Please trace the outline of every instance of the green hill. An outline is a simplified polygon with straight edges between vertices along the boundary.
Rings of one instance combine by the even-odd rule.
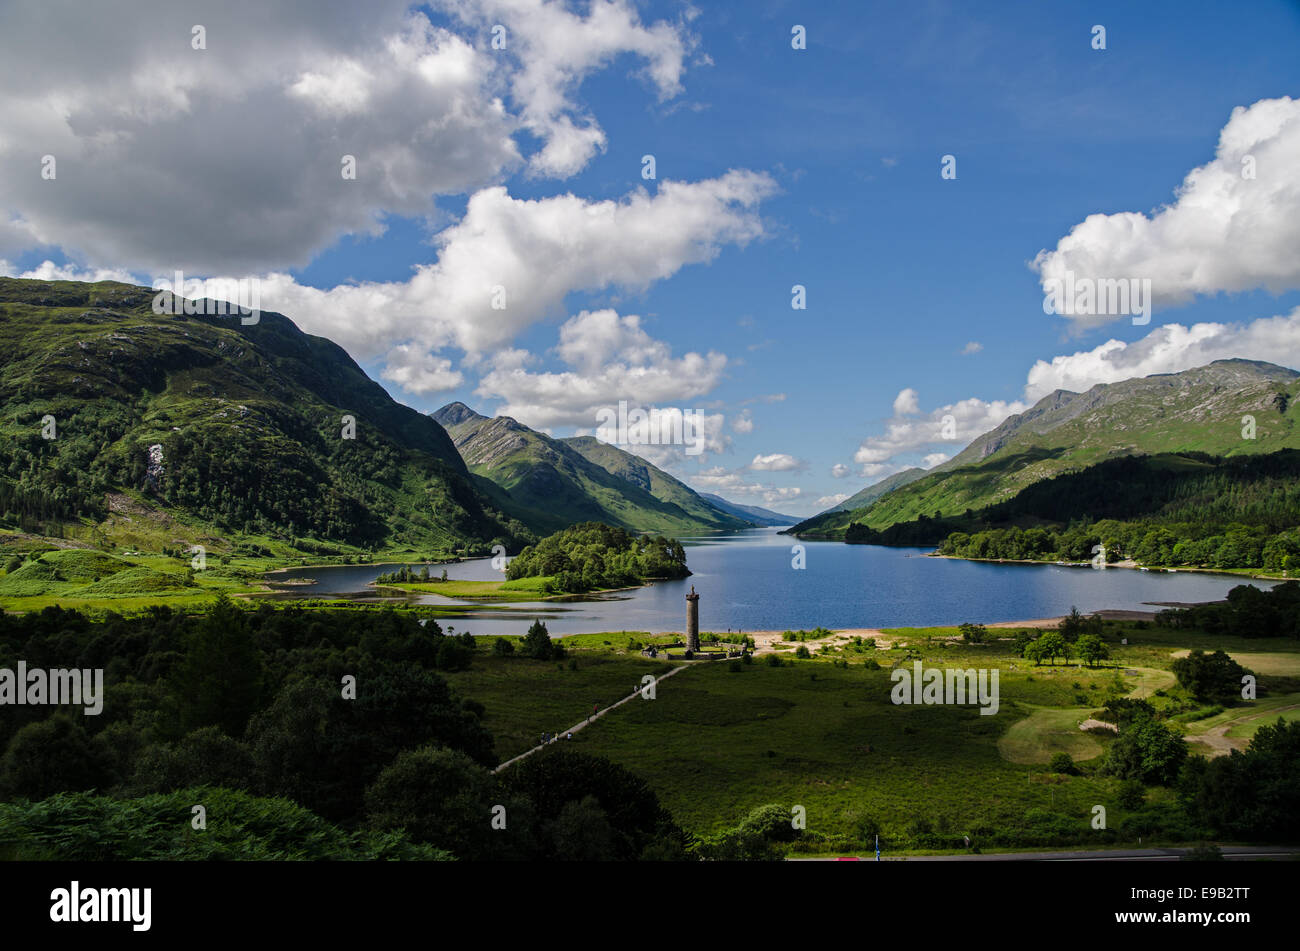
[[[497,485],[502,503],[513,505],[530,524],[548,533],[579,522],[598,521],[632,531],[681,534],[716,532],[751,527],[752,523],[722,512],[699,497],[693,490],[639,457],[587,437],[556,439],[532,430],[509,417],[486,418],[461,403],[451,403],[432,415],[449,433],[471,472]]]
[[[0,344],[6,357],[0,376],[0,427],[7,449],[0,475],[0,527],[33,535],[74,537],[93,544],[120,544],[123,531],[158,548],[201,539],[215,550],[231,549],[246,537],[314,553],[408,547],[423,552],[482,550],[497,541],[516,546],[533,537],[523,523],[501,512],[478,490],[446,433],[432,418],[397,403],[333,342],[303,333],[283,315],[263,312],[258,323],[243,325],[238,317],[153,314],[153,290],[117,283],[52,282],[0,279]],[[355,420],[354,438],[345,438],[345,415]]]
[[[1263,454],[1300,447],[1300,375],[1289,369],[1256,361],[1226,360],[1174,374],[1163,374],[1096,386],[1081,394],[1059,390],[972,441],[960,454],[920,478],[853,510],[826,512],[794,527],[790,532],[807,537],[843,538],[848,525],[858,523],[875,532],[919,519],[960,515],[1008,501],[1025,488],[1043,480],[1125,456],[1196,452],[1222,457]],[[1244,416],[1255,420],[1255,439],[1242,438]]]

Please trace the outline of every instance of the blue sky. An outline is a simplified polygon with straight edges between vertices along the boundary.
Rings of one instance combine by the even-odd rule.
[[[486,414],[504,409],[559,436],[594,427],[593,407],[615,403],[701,411],[711,417],[709,451],[697,457],[670,446],[631,447],[703,490],[805,516],[906,465],[936,462],[1057,384],[1073,388],[1235,356],[1300,363],[1300,319],[1254,324],[1300,307],[1300,262],[1261,265],[1237,234],[1295,250],[1300,116],[1300,3],[1158,3],[617,3],[622,25],[603,31],[610,53],[565,73],[575,31],[538,0],[472,0],[457,18],[436,7],[390,6],[372,22],[276,27],[246,18],[209,28],[212,44],[237,34],[245,50],[285,61],[246,89],[230,92],[206,60],[121,118],[51,117],[48,99],[5,79],[24,137],[0,135],[0,168],[28,170],[38,153],[68,154],[61,166],[142,201],[172,178],[181,202],[210,190],[201,218],[178,216],[167,243],[133,232],[110,202],[30,184],[0,192],[10,228],[0,231],[0,262],[7,273],[129,274],[144,281],[182,265],[198,276],[273,274],[263,305],[340,342],[401,401],[428,411],[458,398]],[[1084,274],[1154,278],[1157,306],[1149,326],[1044,315],[1043,271],[1030,266],[1091,215],[1156,215],[1195,168],[1220,176],[1181,215],[1129,242],[1099,221],[1055,262]],[[533,309],[494,329],[495,312],[446,313],[463,295],[464,268],[573,238],[573,254],[641,262],[509,272]],[[471,111],[499,95],[503,128],[455,113],[428,70],[414,101],[400,71],[416,67],[382,50],[414,15],[428,18],[422,49],[448,51],[454,35],[474,51],[435,71]],[[550,215],[548,201],[569,194],[582,206],[660,199],[670,182],[698,185],[667,217],[630,218],[609,235],[583,238],[583,215]],[[183,129],[210,119],[284,140],[238,160],[185,149]],[[149,141],[140,126],[164,142],[154,187],[123,180],[113,134]],[[540,170],[535,156],[562,136],[565,116],[604,135],[588,154]],[[318,152],[358,154],[366,192],[313,177]],[[1239,154],[1218,144],[1231,120],[1261,159],[1255,179],[1223,184]],[[139,94],[140,82],[92,62],[83,79]],[[489,60],[491,25],[535,43]],[[729,226],[683,225],[697,208],[735,215]],[[213,19],[199,4],[174,17],[177,31]],[[431,289],[408,288],[415,268],[441,264]],[[390,289],[366,303],[337,289],[360,284]],[[957,439],[938,439],[937,420],[948,410],[958,419]],[[502,192],[470,215],[471,196],[495,187]],[[791,285],[807,287],[807,310],[791,310]],[[793,25],[806,27],[807,49],[791,49]],[[956,157],[956,179],[940,177],[943,155]],[[657,179],[642,179],[643,155],[655,156]],[[570,17],[596,19],[585,2],[569,6]],[[1106,49],[1093,49],[1093,25],[1105,26]],[[654,240],[681,226],[684,246]],[[547,296],[521,278],[553,281]]]

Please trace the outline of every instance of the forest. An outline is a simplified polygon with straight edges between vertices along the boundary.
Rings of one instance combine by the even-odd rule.
[[[1148,566],[1262,570],[1276,572],[1300,570],[1300,451],[1286,450],[1266,455],[1223,458],[1195,453],[1120,458],[1029,485],[1007,502],[958,515],[937,513],[876,531],[856,522],[847,529],[846,542],[897,545],[938,544],[939,554],[981,559],[1089,561],[1104,548],[1107,563],[1129,559]]]
[[[602,757],[568,752],[538,755],[498,775],[490,770],[499,762],[479,703],[458,698],[438,671],[472,664],[473,638],[444,634],[435,622],[391,610],[302,610],[295,607],[244,609],[222,598],[208,613],[187,614],[160,607],[131,618],[111,615],[100,621],[58,607],[19,616],[0,613],[0,667],[104,669],[103,713],[86,717],[80,707],[12,706],[0,724],[0,859],[258,858],[623,859],[684,857],[687,839],[642,780]],[[196,804],[206,810],[208,829],[196,835],[190,817]],[[501,804],[511,818],[505,829],[492,828],[492,809]]]
[[[507,566],[506,575],[509,580],[531,577],[553,578],[553,589],[562,592],[579,592],[637,585],[651,579],[680,578],[689,576],[684,549],[678,540],[655,536],[639,536],[599,522],[585,522],[567,528],[523,549]]]

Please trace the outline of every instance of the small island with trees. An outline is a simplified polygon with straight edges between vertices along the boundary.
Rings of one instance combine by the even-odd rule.
[[[655,580],[678,579],[689,576],[684,549],[679,541],[659,535],[640,535],[599,522],[584,522],[565,529],[524,548],[505,568],[505,581],[448,580],[444,569],[441,578],[431,577],[427,565],[417,570],[407,566],[378,576],[373,584],[407,590],[441,593],[450,597],[502,601],[524,601],[637,587]]]

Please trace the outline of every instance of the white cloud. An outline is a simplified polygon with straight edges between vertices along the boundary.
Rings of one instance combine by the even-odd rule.
[[[216,6],[194,0],[137,0],[128,17],[112,6],[50,0],[10,6],[4,14],[6,82],[0,92],[0,221],[21,220],[22,250],[54,245],[93,267],[120,267],[152,275],[181,268],[198,276],[249,275],[302,266],[344,235],[378,235],[387,216],[436,216],[435,198],[481,190],[526,164],[534,173],[567,176],[579,170],[604,146],[604,132],[576,97],[584,79],[626,58],[639,65],[659,100],[677,95],[694,40],[682,23],[642,23],[631,0],[602,0],[572,14],[565,4],[539,0],[433,0],[436,22],[404,0],[323,6],[311,0],[229,0]],[[492,50],[488,28],[497,22],[508,26],[507,50]],[[12,256],[15,227],[0,225],[0,256]],[[57,178],[42,181],[40,159],[48,153],[57,160]],[[190,48],[192,24],[205,26],[207,49]],[[344,154],[357,158],[355,181],[340,175]]]
[[[848,493],[839,493],[820,497],[817,499],[815,504],[820,507],[832,507],[837,505],[851,497]]]
[[[749,467],[753,471],[793,471],[806,468],[806,464],[792,455],[782,453],[766,454],[756,454]]]
[[[942,452],[936,452],[925,455],[921,463],[921,467],[927,469],[932,468],[946,461],[951,457],[947,454]]]
[[[765,503],[770,504],[799,498],[802,494],[802,489],[795,487],[781,487],[749,481],[744,472],[729,471],[721,467],[713,467],[690,477],[688,481],[708,491],[721,493],[725,492],[728,497],[744,497],[761,498]]]
[[[137,278],[124,270],[115,268],[99,268],[85,269],[70,265],[56,265],[50,259],[35,267],[21,273],[16,273],[16,268],[7,261],[0,261],[0,275],[47,281],[72,281],[87,282],[114,281],[131,284],[137,283]]]
[[[1041,250],[1033,262],[1047,292],[1049,280],[1064,280],[1067,272],[1092,280],[1124,278],[1150,279],[1155,309],[1183,304],[1195,296],[1265,288],[1277,293],[1300,286],[1300,187],[1295,174],[1300,165],[1300,98],[1263,99],[1248,107],[1236,107],[1221,132],[1214,160],[1189,172],[1176,192],[1176,200],[1148,215],[1135,212],[1090,215],[1057,243],[1054,251]]]
[[[837,463],[832,466],[830,471],[832,478],[839,479],[843,478],[849,474],[850,470],[849,466],[841,463]]]
[[[461,385],[464,379],[463,374],[452,369],[450,360],[419,353],[412,354],[410,346],[400,345],[388,354],[385,368],[381,372],[382,378],[398,384],[410,392],[429,393],[451,390]]]
[[[501,59],[517,58],[522,65],[509,79],[510,96],[519,105],[523,127],[546,142],[544,148],[529,160],[531,173],[564,178],[579,172],[606,144],[606,136],[597,121],[573,102],[572,97],[587,75],[610,64],[618,56],[631,53],[645,62],[643,73],[663,101],[680,94],[684,60],[696,42],[686,31],[662,21],[643,26],[632,2],[617,0],[591,3],[586,18],[568,11],[563,3],[522,2],[518,0],[442,0],[437,4],[486,33],[497,23],[506,27],[506,50],[498,51]]]
[[[581,312],[561,325],[558,355],[571,369],[533,373],[527,366],[533,359],[523,351],[507,350],[489,360],[489,371],[481,377],[476,394],[506,401],[499,411],[531,426],[559,426],[596,427],[598,411],[626,402],[632,407],[647,407],[701,396],[716,387],[728,362],[724,354],[690,352],[675,358],[667,344],[650,337],[640,326],[640,317],[632,315],[621,317],[612,310]],[[725,444],[722,414],[705,414],[710,445],[720,450]]]
[[[732,427],[735,432],[741,434],[748,434],[754,432],[755,424],[749,410],[745,409],[732,419]]]
[[[920,413],[917,390],[911,388],[904,388],[896,397],[893,404],[893,410],[895,417]]]
[[[1207,364],[1215,360],[1234,358],[1260,360],[1294,368],[1300,367],[1300,310],[1299,306],[1288,314],[1258,319],[1245,323],[1199,323],[1188,326],[1175,323],[1162,325],[1135,342],[1127,343],[1113,339],[1089,350],[1054,357],[1051,361],[1038,360],[1029,371],[1025,391],[1026,400],[1035,401],[1057,389],[1081,392],[1097,384],[1114,382],[1159,373],[1172,373]]]
[[[984,349],[982,343],[975,341],[971,341],[965,345],[961,352],[962,355],[972,355],[980,352]]]
[[[934,409],[919,419],[904,416],[903,412],[913,415],[921,415],[918,392],[910,388],[902,391],[894,402],[895,416],[886,422],[884,434],[864,439],[854,456],[854,461],[862,466],[863,477],[871,477],[902,469],[896,457],[931,449],[928,459],[942,454],[932,451],[937,444],[965,443],[994,427],[1008,416],[1025,410],[1029,405],[1020,401],[987,401],[976,398],[966,399]]]
[[[494,90],[500,62],[397,0],[329,10],[304,0],[267,5],[249,0],[210,4],[141,0],[127,17],[112,8],[53,2],[13,6],[6,12],[6,67],[11,77],[0,93],[6,128],[0,132],[0,217],[19,216],[39,244],[56,246],[93,267],[121,267],[144,273],[248,274],[303,265],[344,234],[380,234],[384,215],[425,216],[434,213],[433,198],[488,186],[524,161],[514,137],[518,126]],[[57,160],[55,180],[41,181],[38,159],[47,153]],[[190,49],[191,24],[206,26],[207,50]],[[357,158],[356,180],[344,180],[340,163],[346,153]]]
[[[439,260],[419,268],[410,281],[337,286],[327,291],[301,285],[288,275],[275,273],[261,280],[262,309],[285,312],[306,331],[329,337],[362,361],[390,354],[421,363],[429,352],[456,346],[473,358],[509,344],[519,332],[547,316],[561,312],[565,296],[574,291],[616,287],[642,289],[690,264],[711,261],[725,244],[743,244],[764,234],[755,206],[775,188],[768,176],[735,170],[719,178],[693,183],[662,182],[656,196],[639,189],[623,201],[588,201],[569,195],[537,200],[515,200],[502,188],[484,189],[471,198],[464,218],[438,235]],[[582,333],[612,334],[625,341],[635,331],[612,316],[585,318]],[[587,343],[575,332],[561,346],[580,364],[584,347],[605,347],[599,337]],[[695,373],[710,367],[691,365],[682,368]]]

